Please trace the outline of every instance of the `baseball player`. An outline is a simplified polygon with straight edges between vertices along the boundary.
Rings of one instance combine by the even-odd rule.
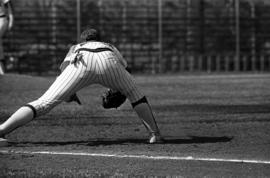
[[[71,47],[66,57],[60,67],[62,69],[62,73],[57,77],[55,81],[41,97],[34,101],[33,101],[18,109],[10,118],[0,125],[0,136],[2,145],[7,144],[7,140],[4,137],[5,135],[29,122],[33,119],[48,112],[57,105],[64,101],[71,101],[74,95],[76,99],[76,92],[83,88],[92,84],[98,84],[116,91],[120,92],[127,97],[137,114],[148,131],[150,135],[149,143],[157,143],[162,141],[162,138],[151,109],[147,99],[135,83],[134,79],[126,69],[127,63],[117,49],[113,45],[106,43],[100,41],[100,37],[98,31],[94,29],[88,28],[82,32],[81,37],[84,41],[83,42]]]
[[[0,75],[3,75],[5,71],[4,53],[3,46],[3,37],[6,31],[11,29],[13,25],[13,17],[12,8],[10,0],[0,0]]]

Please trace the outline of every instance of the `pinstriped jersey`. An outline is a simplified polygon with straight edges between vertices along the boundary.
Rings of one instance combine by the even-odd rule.
[[[108,43],[101,42],[95,41],[89,41],[91,42],[86,42],[75,45],[71,47],[67,55],[64,60],[64,62],[71,61],[76,57],[77,53],[78,50],[79,52],[79,49],[84,48],[90,49],[95,50],[93,49],[108,48],[110,49],[114,52],[110,54],[114,56],[112,56],[112,57],[116,58],[120,63],[122,65],[126,68],[127,67],[127,63],[126,61],[116,47]],[[106,56],[109,58],[111,56]]]
[[[58,104],[67,99],[73,94],[85,87],[92,84],[99,84],[103,86],[114,90],[119,91],[125,95],[132,103],[137,101],[144,96],[137,86],[133,77],[129,74],[125,68],[126,66],[126,62],[123,58],[119,51],[113,46],[109,44],[101,42],[88,42],[72,46],[65,60],[62,64],[67,63],[62,72],[55,81],[45,93],[38,100],[28,103],[37,110],[37,115],[44,113],[51,109]]]

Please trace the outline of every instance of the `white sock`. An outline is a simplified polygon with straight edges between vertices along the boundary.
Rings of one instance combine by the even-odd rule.
[[[34,114],[31,108],[23,106],[24,107],[19,108],[13,115],[9,117],[9,119],[4,122],[4,123],[0,125],[0,137],[4,136],[4,135],[9,133],[16,129],[17,128],[22,126],[29,122],[33,119],[34,115]]]
[[[159,130],[154,117],[151,109],[148,103],[143,103],[136,105],[134,108],[134,109],[137,113],[139,117],[142,121],[145,126],[150,133],[155,133],[159,134]]]

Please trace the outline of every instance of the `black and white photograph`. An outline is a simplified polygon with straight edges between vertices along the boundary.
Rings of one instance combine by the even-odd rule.
[[[270,0],[0,0],[0,178],[162,178],[270,178]]]

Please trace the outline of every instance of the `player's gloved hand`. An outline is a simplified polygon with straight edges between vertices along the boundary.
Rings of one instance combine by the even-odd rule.
[[[105,92],[102,96],[102,106],[106,109],[117,108],[122,105],[125,101],[126,100],[126,96],[122,94],[122,93],[118,91],[114,91],[110,89],[109,90]]]

